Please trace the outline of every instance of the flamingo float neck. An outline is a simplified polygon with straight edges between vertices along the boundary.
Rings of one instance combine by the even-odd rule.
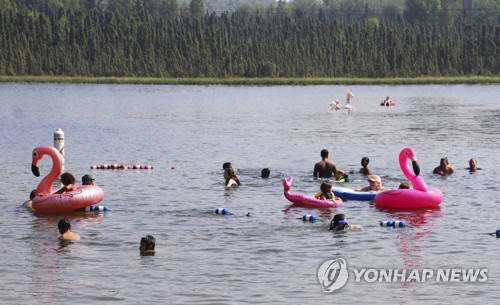
[[[352,90],[351,92],[349,89],[347,95],[346,100],[346,104],[350,104],[351,100],[351,99],[353,96]]]
[[[420,177],[415,174],[412,168],[409,167],[408,161],[412,157],[416,155],[411,147],[407,147],[402,149],[399,155],[399,161],[400,167],[406,177],[411,183],[414,189],[417,190],[427,192],[427,186],[424,180]]]
[[[46,155],[50,156],[52,160],[52,168],[48,175],[45,176],[38,185],[36,189],[36,194],[52,194],[53,192],[52,187],[53,183],[59,176],[62,170],[63,163],[63,159],[58,150],[53,147],[49,146],[39,146],[33,150],[32,157],[32,170],[35,176],[39,176],[38,166],[38,162]]]

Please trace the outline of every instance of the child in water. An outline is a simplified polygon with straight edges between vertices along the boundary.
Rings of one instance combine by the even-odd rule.
[[[338,182],[349,182],[348,175],[341,169],[337,171],[337,175],[336,175],[337,177],[335,181]]]
[[[369,165],[370,159],[367,157],[363,157],[361,160],[361,166],[362,166],[359,171],[359,173],[362,173],[364,175],[369,175],[371,174],[371,170],[368,167],[368,163]]]
[[[359,231],[363,230],[363,228],[359,225],[350,225],[346,222],[346,218],[345,214],[336,214],[331,221],[329,229],[335,232]]]
[[[236,184],[239,186],[241,184],[238,178],[235,174],[235,172],[233,168],[231,167],[227,167],[229,168],[226,168],[224,176],[226,177],[225,183],[226,187],[230,187]]]
[[[350,228],[348,224],[345,220],[346,220],[346,218],[345,214],[336,214],[331,221],[329,230],[333,230],[334,232],[343,231],[348,231]]]
[[[334,196],[332,189],[333,187],[332,183],[330,182],[325,181],[324,183],[323,181],[320,187],[320,192],[319,192],[313,197],[323,200],[338,200],[339,198]]]

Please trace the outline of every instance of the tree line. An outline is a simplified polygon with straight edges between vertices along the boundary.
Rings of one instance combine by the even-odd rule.
[[[135,0],[125,4],[115,0],[101,1],[93,0],[25,1],[0,0],[0,75],[28,75],[144,77],[339,77],[364,77],[368,78],[438,76],[498,76],[500,72],[499,60],[500,30],[498,14],[490,18],[478,18],[466,11],[456,10],[451,18],[442,12],[439,18],[414,18],[415,11],[373,16],[367,7],[364,12],[354,14],[344,11],[340,14],[320,8],[315,12],[287,9],[285,1],[261,11],[235,10],[220,13],[205,11],[202,0],[191,0],[188,10],[179,10],[175,0]],[[121,4],[113,9],[112,3]]]

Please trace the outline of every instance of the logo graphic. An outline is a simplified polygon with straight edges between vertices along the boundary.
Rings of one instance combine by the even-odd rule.
[[[347,283],[348,277],[348,273],[346,261],[342,258],[337,258],[339,259],[325,261],[319,268],[317,273],[318,279],[322,287],[322,290],[326,293],[330,293],[335,291],[343,287]]]

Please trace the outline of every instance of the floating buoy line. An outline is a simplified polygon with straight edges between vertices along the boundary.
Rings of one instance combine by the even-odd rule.
[[[105,169],[116,169],[120,170],[129,169],[151,170],[153,170],[155,166],[151,165],[139,165],[137,164],[133,165],[129,165],[127,166],[123,164],[103,164],[101,165],[94,165],[90,166],[91,171],[92,170]]]

